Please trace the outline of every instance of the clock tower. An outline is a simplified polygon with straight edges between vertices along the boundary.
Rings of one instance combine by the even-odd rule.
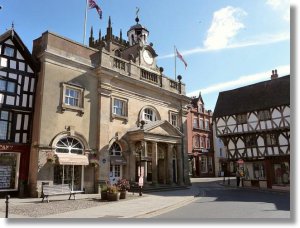
[[[137,16],[135,20],[136,24],[129,29],[127,33],[129,44],[130,47],[136,47],[138,48],[128,48],[137,52],[135,53],[131,53],[135,56],[136,56],[139,63],[141,65],[146,68],[154,69],[158,68],[156,66],[156,59],[157,55],[154,49],[153,50],[153,45],[152,43],[148,43],[149,32],[144,26],[139,23],[139,17]]]

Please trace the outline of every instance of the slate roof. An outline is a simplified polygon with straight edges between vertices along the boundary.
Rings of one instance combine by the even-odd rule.
[[[213,118],[229,115],[239,114],[244,113],[255,110],[260,110],[267,109],[273,107],[277,107],[283,105],[290,105],[290,75],[287,76],[281,77],[275,79],[266,81],[228,91],[220,92],[218,98],[214,112]]]

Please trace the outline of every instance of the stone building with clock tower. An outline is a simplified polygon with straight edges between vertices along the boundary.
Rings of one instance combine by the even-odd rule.
[[[69,39],[47,31],[34,41],[33,54],[40,64],[40,79],[38,83],[35,115],[29,181],[33,195],[40,194],[43,181],[49,184],[69,183],[74,190],[83,190],[87,193],[98,192],[98,184],[109,180],[114,183],[123,177],[136,183],[142,175],[145,186],[157,186],[161,185],[178,186],[189,185],[188,159],[186,149],[186,122],[190,100],[185,94],[185,84],[181,82],[181,77],[176,81],[169,78],[163,73],[163,68],[157,66],[156,59],[157,55],[152,43],[148,43],[149,31],[138,22],[140,18],[136,17],[136,24],[128,29],[126,41],[121,30],[119,37],[112,34],[111,18],[109,18],[106,35],[95,38],[93,28],[91,29],[88,46],[80,44]]]

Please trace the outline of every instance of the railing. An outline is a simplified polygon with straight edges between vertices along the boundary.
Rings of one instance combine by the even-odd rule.
[[[170,87],[174,89],[178,90],[178,83],[176,81],[170,80]]]
[[[143,69],[141,69],[141,79],[156,84],[160,84],[161,82],[160,76],[154,73],[147,71]]]
[[[113,67],[121,70],[125,71],[126,62],[123,61],[119,59],[115,58],[113,58]]]

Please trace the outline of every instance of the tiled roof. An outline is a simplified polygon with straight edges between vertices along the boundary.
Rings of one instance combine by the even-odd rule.
[[[277,107],[283,105],[290,105],[290,76],[289,76],[280,77],[276,79],[266,81],[243,87],[237,89],[221,92],[219,94],[213,116],[214,118],[229,115],[244,113],[255,110],[260,110],[267,109],[273,107]]]

